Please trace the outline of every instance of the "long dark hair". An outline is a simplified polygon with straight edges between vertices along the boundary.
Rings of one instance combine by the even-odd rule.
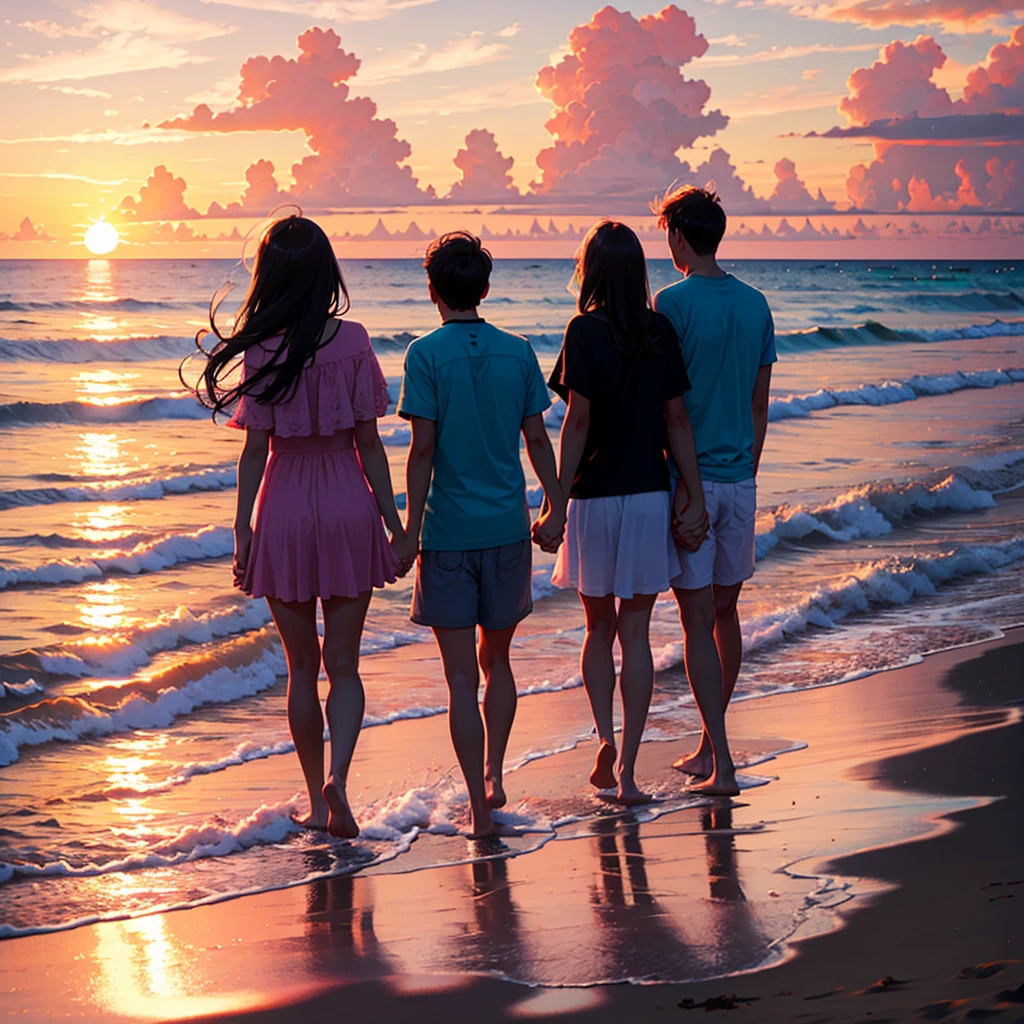
[[[594,225],[587,234],[576,255],[576,265],[572,283],[578,287],[577,307],[580,313],[602,312],[608,319],[611,345],[629,358],[639,358],[658,349],[657,341],[649,330],[651,299],[643,248],[636,234],[628,227],[620,222],[605,220]]]
[[[260,238],[249,287],[230,334],[222,334],[216,323],[217,309],[233,286],[225,284],[210,300],[209,327],[197,332],[196,345],[207,361],[194,388],[184,380],[185,359],[179,369],[179,377],[204,405],[212,410],[214,417],[245,395],[264,405],[284,401],[293,395],[301,373],[313,363],[317,350],[327,344],[333,335],[324,337],[328,320],[349,310],[349,296],[335,255],[325,232],[315,223],[299,214],[275,220]],[[232,384],[229,379],[239,368],[246,349],[280,334],[283,338],[265,364],[250,369],[243,378]],[[211,335],[217,339],[207,351],[203,341]]]

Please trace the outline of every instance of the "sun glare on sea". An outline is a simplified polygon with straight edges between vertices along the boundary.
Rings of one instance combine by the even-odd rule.
[[[118,246],[120,239],[116,228],[102,218],[87,229],[84,238],[84,243],[86,247],[93,255],[102,256],[110,253]]]

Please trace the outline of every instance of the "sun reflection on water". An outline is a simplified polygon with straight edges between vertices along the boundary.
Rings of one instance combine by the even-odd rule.
[[[93,581],[83,585],[80,591],[81,602],[76,606],[81,623],[88,628],[103,632],[105,636],[84,638],[85,643],[103,644],[111,639],[111,634],[124,629],[130,623],[126,603],[125,582],[117,577],[103,580]]]
[[[131,387],[130,382],[138,380],[141,374],[117,370],[83,370],[72,377],[72,381],[83,401],[96,405],[117,405],[129,400],[125,392]]]
[[[73,298],[81,302],[98,303],[110,303],[118,297],[114,288],[111,262],[105,259],[93,259],[86,262],[84,278],[79,287],[73,294]],[[110,309],[96,312],[83,311],[78,328],[85,336],[103,340],[112,340],[124,336],[129,324],[128,320],[109,315]]]
[[[86,540],[96,543],[108,543],[116,540],[128,532],[129,524],[128,520],[135,514],[130,506],[124,503],[105,503],[77,511],[72,520],[79,536]]]

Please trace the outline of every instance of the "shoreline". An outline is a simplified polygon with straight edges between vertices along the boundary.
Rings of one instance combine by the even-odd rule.
[[[998,915],[1013,905],[1013,836],[1019,841],[1019,759],[1012,759],[1021,719],[1015,669],[1024,650],[1024,629],[1001,638],[928,656],[921,662],[834,686],[739,703],[731,714],[731,729],[747,746],[753,720],[763,749],[782,750],[787,741],[764,739],[811,732],[807,745],[769,762],[780,778],[739,798],[732,808],[692,807],[637,822],[620,813],[583,823],[525,856],[467,862],[465,855],[427,871],[387,863],[367,871],[197,908],[4,941],[3,988],[12,1007],[44,1020],[57,1010],[39,962],[91,984],[77,1008],[83,1019],[229,1019],[282,1022],[327,1013],[339,1000],[400,1020],[484,1007],[513,1016],[560,1015],[585,1020],[675,1008],[682,998],[700,1001],[730,991],[759,1001],[744,1005],[747,1020],[768,1020],[826,1004],[796,1001],[841,988],[829,1001],[827,1021],[861,1013],[844,993],[888,976],[918,980],[884,987],[870,1007],[914,997],[923,971],[903,968],[907,953],[878,938],[879,918],[893,932],[893,906],[915,897],[913,919],[935,914],[902,864],[936,865],[936,846],[966,847],[988,871],[1002,849],[1005,889],[989,907]],[[515,774],[516,787],[550,800],[592,755],[590,742],[528,765]],[[767,966],[759,921],[820,887],[823,877],[826,895],[784,937],[785,956]],[[678,926],[699,917],[736,958],[761,956],[757,963],[716,976],[713,947]],[[642,984],[601,984],[603,967],[617,958],[663,969]],[[986,946],[971,962],[1024,954],[1022,929],[1000,919],[1002,947]],[[183,991],[165,969],[162,992],[152,976],[152,954],[159,953],[192,979]],[[142,970],[118,982],[109,953],[143,951]],[[647,776],[686,742],[644,743]],[[452,840],[424,835],[403,858],[418,861]],[[1024,980],[1018,964],[994,973],[984,992]],[[591,964],[579,949],[583,934],[609,946]],[[830,736],[827,718],[844,710],[847,736]],[[885,951],[891,964],[871,979],[870,956]],[[687,955],[704,980],[680,982]],[[962,918],[973,935],[990,915],[979,913]],[[545,978],[541,960],[577,977]],[[981,663],[996,666],[983,687],[974,677]],[[963,877],[942,882],[966,899]],[[819,843],[833,829],[838,858]],[[881,715],[886,690],[904,695]],[[881,734],[857,745],[857,727]],[[850,708],[862,705],[863,723],[851,720]],[[977,850],[979,835],[991,845],[991,855]],[[511,981],[494,980],[501,963]]]

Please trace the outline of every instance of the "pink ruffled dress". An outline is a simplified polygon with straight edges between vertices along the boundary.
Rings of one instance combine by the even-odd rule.
[[[249,595],[295,601],[336,596],[351,597],[396,580],[397,561],[386,538],[380,514],[354,447],[354,423],[385,415],[389,402],[387,384],[362,324],[344,320],[333,339],[316,352],[314,364],[302,371],[293,396],[276,404],[262,404],[245,395],[227,425],[271,431],[270,453],[257,506],[252,549],[241,587]],[[246,352],[244,372],[269,360],[280,340],[272,338]]]

